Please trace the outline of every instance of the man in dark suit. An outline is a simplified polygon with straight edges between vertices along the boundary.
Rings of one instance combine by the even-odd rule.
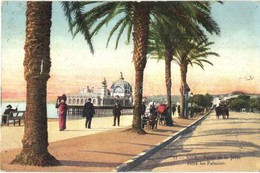
[[[83,109],[83,115],[86,117],[85,128],[89,128],[89,129],[91,128],[91,124],[92,118],[95,114],[95,112],[93,104],[91,102],[91,98],[88,98],[87,104],[86,102]]]
[[[118,125],[119,127],[120,123],[120,119],[121,111],[122,110],[121,106],[118,102],[117,100],[113,108],[114,121],[114,125],[113,126],[117,125],[116,124],[116,120],[117,118]]]
[[[2,125],[6,125],[7,119],[7,117],[8,115],[13,116],[13,115],[9,113],[12,111],[17,111],[17,106],[16,109],[12,109],[12,106],[10,105],[8,105],[6,110],[4,111],[4,115],[2,115]]]

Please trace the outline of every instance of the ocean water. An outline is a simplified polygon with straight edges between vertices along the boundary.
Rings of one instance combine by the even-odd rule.
[[[10,104],[14,110],[18,105],[18,110],[22,111],[25,110],[26,110],[26,103],[24,102],[2,102],[1,105],[1,115],[4,112],[8,104],[9,105]],[[47,103],[47,117],[50,118],[58,118],[57,109],[55,107],[55,103]]]

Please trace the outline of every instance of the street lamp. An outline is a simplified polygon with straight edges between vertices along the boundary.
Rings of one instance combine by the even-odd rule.
[[[190,96],[191,106],[190,110],[191,114],[191,118],[193,118],[193,112],[192,108],[193,98],[193,93],[191,92]]]

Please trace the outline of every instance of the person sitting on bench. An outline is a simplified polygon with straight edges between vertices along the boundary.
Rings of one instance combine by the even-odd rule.
[[[17,111],[18,110],[17,106],[16,109],[12,109],[12,106],[11,105],[7,105],[7,109],[5,110],[3,115],[2,116],[2,125],[6,125],[7,120],[7,116],[9,115],[11,116],[13,115],[9,113],[12,111]]]

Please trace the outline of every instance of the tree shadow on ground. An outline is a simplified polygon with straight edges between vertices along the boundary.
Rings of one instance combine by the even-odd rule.
[[[240,135],[247,135],[258,134],[260,133],[260,129],[250,128],[229,128],[225,129],[218,129],[208,130],[203,133],[200,133],[202,134],[192,136],[194,139],[194,137],[211,136],[223,135],[228,136],[234,136],[239,134]]]
[[[256,124],[260,124],[260,118],[230,118],[226,119],[211,119],[207,121],[211,121],[207,124],[205,125],[219,125],[230,124],[234,124],[234,121],[232,120],[235,120],[235,123],[239,124],[252,123]]]
[[[219,163],[223,163],[228,160],[232,161],[230,160],[240,159],[244,157],[256,157],[260,158],[260,146],[252,143],[251,142],[241,141],[231,141],[223,140],[225,141],[215,142],[210,142],[199,144],[192,145],[194,146],[211,147],[216,148],[220,146],[229,147],[249,147],[254,149],[256,151],[244,151],[240,150],[240,152],[214,152],[192,153],[188,154],[190,153],[180,152],[183,154],[174,155],[173,153],[166,155],[163,156],[165,157],[156,158],[157,163],[156,167],[161,167],[177,165],[183,165],[194,164],[198,163],[203,162],[206,164],[212,164],[212,162]],[[173,161],[165,162],[160,162],[168,158],[173,158]],[[193,148],[194,147],[191,147],[191,152]],[[150,167],[150,169],[152,168],[154,167]],[[177,154],[177,152],[174,153]]]
[[[144,146],[153,147],[155,145],[143,144],[139,143],[127,142],[120,142],[118,143],[127,144],[135,145]]]
[[[115,163],[101,162],[95,162],[79,161],[63,160],[58,160],[61,162],[62,166],[68,166],[83,167],[109,167],[113,168],[121,164],[120,162]]]
[[[200,164],[200,162],[204,162],[206,164],[211,164],[214,162],[220,164],[224,164],[226,160],[239,159],[245,157],[256,157],[260,158],[260,146],[251,142],[239,140],[223,140],[214,142],[207,142],[195,144],[185,144],[185,149],[183,146],[185,141],[189,139],[192,135],[192,132],[182,137],[177,141],[160,150],[145,161],[131,171],[152,171],[153,168],[158,167],[164,167],[168,166],[179,165]],[[240,152],[229,151],[225,152],[218,152],[218,147],[227,148],[233,147],[238,148]],[[214,152],[206,152],[190,153],[195,149],[207,149],[210,147],[216,149]],[[228,129],[219,131],[220,134],[224,135],[228,132],[230,136],[235,131],[230,131],[233,129]],[[248,130],[242,134],[251,134],[256,133],[255,129],[246,129]],[[250,150],[240,150],[243,148],[250,148]],[[214,135],[213,129],[210,134],[204,136],[210,135]],[[170,161],[161,161],[168,159]]]
[[[128,156],[132,157],[136,155],[131,154],[119,153],[112,152],[100,151],[86,150],[77,150],[81,152],[95,153],[106,154],[117,155],[124,156]]]

